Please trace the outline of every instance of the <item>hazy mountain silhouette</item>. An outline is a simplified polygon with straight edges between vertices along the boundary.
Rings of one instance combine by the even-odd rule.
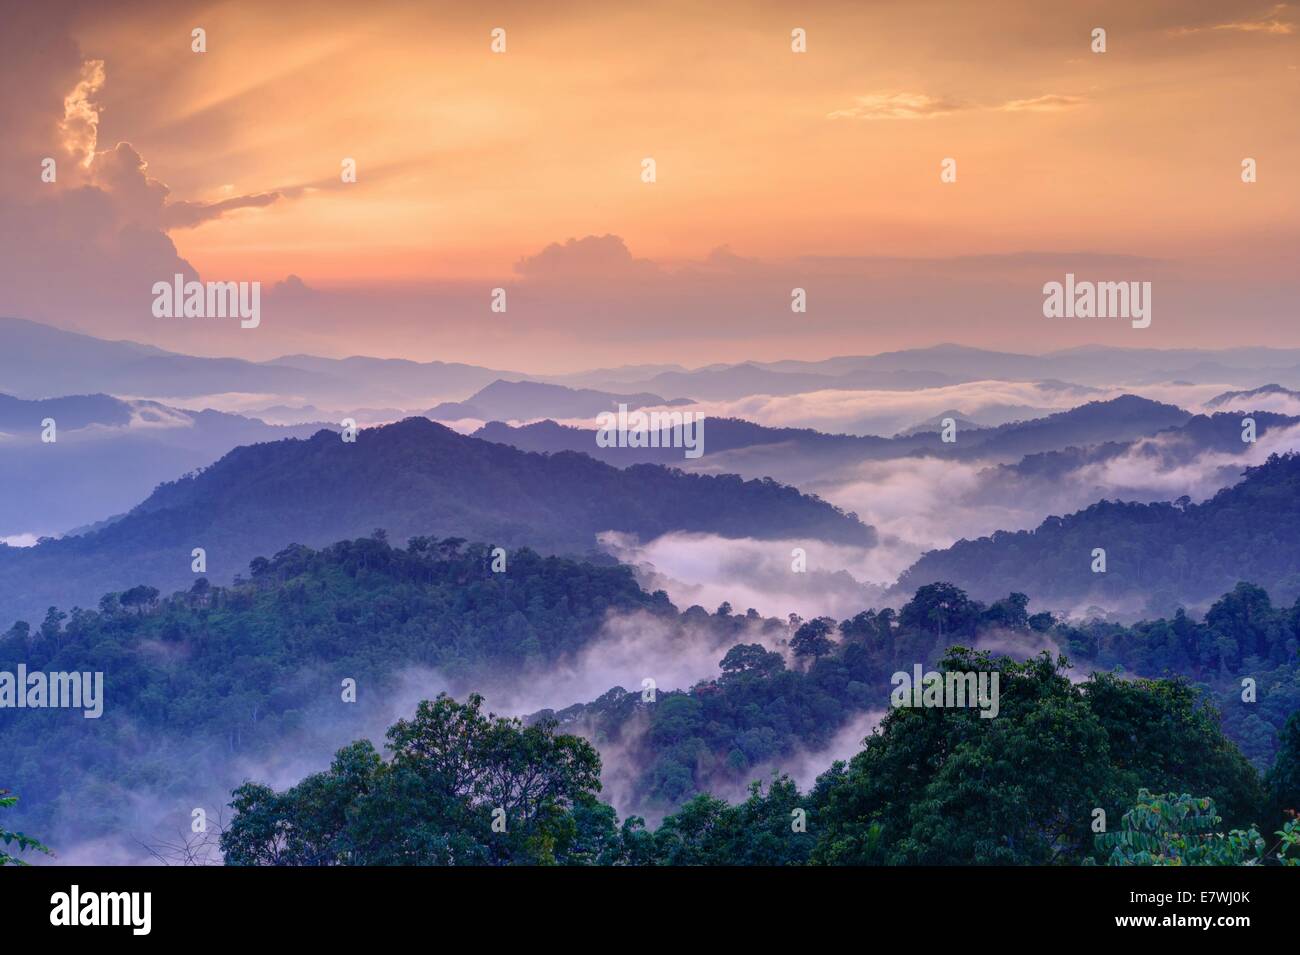
[[[1192,415],[1180,408],[1127,394],[1104,402],[1093,402],[1033,420],[985,428],[958,428],[955,443],[945,443],[936,420],[930,430],[916,430],[890,438],[826,433],[804,428],[776,428],[732,418],[707,418],[705,424],[704,455],[695,461],[685,460],[679,448],[598,448],[595,430],[562,426],[550,420],[517,427],[493,421],[476,431],[474,436],[532,451],[577,450],[619,466],[647,462],[673,464],[689,469],[723,469],[753,476],[770,475],[784,481],[800,480],[812,473],[862,461],[881,460],[923,454],[974,460],[990,458],[1015,460],[1023,455],[1109,441],[1127,441],[1186,423]]]
[[[51,605],[93,604],[104,593],[146,583],[167,591],[192,584],[191,550],[200,546],[207,551],[207,576],[220,583],[244,571],[253,556],[275,553],[292,542],[314,546],[383,529],[397,542],[414,535],[461,536],[511,547],[527,545],[544,552],[592,552],[598,532],[615,529],[649,539],[670,531],[699,531],[727,537],[798,538],[869,546],[875,543],[875,531],[828,504],[771,481],[743,481],[740,477],[691,475],[652,465],[619,469],[577,453],[535,454],[466,436],[420,417],[391,425],[360,432],[355,443],[344,442],[339,434],[323,430],[307,440],[286,440],[237,448],[203,472],[163,485],[124,517],[87,536],[45,542],[33,548],[0,548],[0,607],[6,617],[31,616]]]
[[[530,381],[514,381],[496,380],[462,402],[444,402],[424,413],[426,417],[441,420],[454,420],[466,418],[486,420],[529,420],[541,417],[568,418],[593,418],[604,411],[617,411],[620,403],[632,410],[643,407],[689,405],[691,401],[685,398],[669,399],[650,393],[622,394]]]
[[[0,382],[7,392],[33,399],[87,391],[160,397],[187,397],[227,393],[243,393],[291,396],[334,407],[381,402],[420,407],[432,399],[464,395],[499,378],[524,377],[516,373],[462,364],[359,357],[340,359],[295,355],[264,362],[190,356],[132,342],[106,340],[21,319],[0,318]]]
[[[1244,400],[1249,401],[1260,397],[1280,396],[1293,399],[1300,399],[1300,391],[1295,391],[1274,383],[1248,390],[1228,391],[1215,396],[1205,403],[1206,409],[1215,409],[1235,401]]]
[[[903,595],[926,583],[944,580],[982,598],[1005,591],[1009,581],[1043,608],[1122,607],[1134,612],[1159,612],[1212,599],[1242,580],[1257,582],[1282,599],[1293,600],[1300,591],[1300,456],[1274,456],[1263,466],[1245,469],[1245,479],[1200,504],[1100,502],[1066,517],[1050,516],[1033,530],[959,541],[950,548],[927,553],[901,576],[896,591]],[[1094,572],[1095,549],[1105,550],[1105,572]]]
[[[209,464],[239,445],[284,438],[310,436],[323,426],[319,423],[274,427],[254,418],[208,410],[194,412],[143,399],[127,401],[96,393],[30,401],[0,394],[0,436],[4,465],[0,472],[0,537],[24,534],[57,534],[131,508],[161,482]],[[55,442],[42,441],[43,421],[53,421]]]

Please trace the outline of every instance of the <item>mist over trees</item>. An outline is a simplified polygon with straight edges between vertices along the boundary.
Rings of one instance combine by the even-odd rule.
[[[1245,479],[1198,505],[1188,500],[1145,504],[1103,500],[1073,515],[1048,517],[1035,530],[997,533],[977,540],[961,540],[948,549],[928,552],[900,577],[897,590],[906,594],[928,581],[947,580],[986,600],[1004,592],[1006,580],[1049,606],[1138,604],[1163,614],[1192,603],[1211,600],[1241,580],[1249,580],[1291,601],[1300,596],[1300,544],[1300,455],[1272,455],[1263,465],[1245,468]],[[1105,549],[1107,570],[1101,574],[1092,570],[1094,548]]]
[[[504,573],[494,572],[491,545],[418,535],[398,549],[378,532],[318,550],[296,545],[251,563],[248,577],[220,587],[203,578],[170,596],[145,583],[103,596],[95,609],[50,610],[36,627],[21,621],[0,636],[0,669],[110,670],[110,705],[101,721],[54,709],[20,722],[13,709],[0,709],[0,743],[24,831],[90,836],[121,823],[119,812],[135,791],[174,795],[218,765],[274,752],[337,703],[340,679],[351,678],[379,697],[411,666],[431,668],[464,686],[463,703],[432,701],[406,721],[387,757],[365,740],[340,750],[334,766],[278,793],[255,779],[235,795],[237,834],[261,819],[277,833],[328,794],[334,822],[315,820],[279,848],[240,843],[248,861],[340,862],[375,857],[386,840],[349,831],[347,852],[334,853],[354,798],[392,809],[401,791],[446,785],[441,801],[416,807],[430,833],[456,819],[463,843],[391,843],[392,856],[442,862],[653,861],[722,858],[791,862],[1078,861],[1091,857],[1090,812],[1099,807],[1117,821],[1143,788],[1212,799],[1226,826],[1278,826],[1298,799],[1300,681],[1295,663],[1300,607],[1274,608],[1265,590],[1243,582],[1214,603],[1202,621],[1183,614],[1133,625],[1055,619],[1017,592],[985,604],[949,583],[924,584],[900,609],[868,609],[842,621],[762,618],[755,611],[676,609],[663,592],[645,593],[630,569],[512,550]],[[598,699],[505,722],[483,718],[471,688],[507,678],[538,679],[598,642],[610,617],[631,614],[717,646],[717,674],[687,687],[664,687],[648,702],[638,689],[612,688]],[[1003,674],[1001,713],[989,721],[974,710],[891,709],[851,761],[833,764],[828,747],[856,720],[889,706],[892,673],[919,664]],[[491,828],[492,796],[411,761],[422,745],[412,726],[502,747],[482,751],[484,779],[569,769],[508,828],[519,840],[503,843]],[[585,748],[616,755],[621,803],[638,808],[620,823]],[[780,769],[813,759],[824,773],[806,793]],[[69,804],[97,807],[67,831]],[[793,809],[804,809],[807,832],[787,834]],[[1260,689],[1257,701],[1243,702],[1241,680],[1249,675]],[[760,846],[741,835],[768,833]],[[44,755],[62,753],[56,772]]]
[[[652,830],[636,815],[619,822],[613,809],[598,801],[600,757],[588,741],[558,731],[553,717],[530,724],[483,714],[477,695],[462,705],[445,696],[421,703],[413,720],[401,720],[388,731],[387,759],[364,740],[340,750],[329,768],[282,792],[252,782],[233,792],[234,819],[220,838],[228,865],[518,864],[616,865],[1149,864],[1224,864],[1251,860],[1296,864],[1296,821],[1269,814],[1269,792],[1190,688],[1174,681],[1122,681],[1103,674],[1077,685],[1065,677],[1066,661],[1045,654],[1022,663],[957,648],[943,660],[944,671],[997,668],[1004,676],[1003,712],[993,721],[964,708],[893,709],[850,763],[837,762],[805,793],[783,774],[752,783],[746,798],[734,804],[705,793],[689,800]],[[1160,834],[1140,822],[1150,797],[1144,781],[1169,792],[1196,792],[1197,825],[1174,813]],[[1256,817],[1275,827],[1276,839],[1261,836]],[[1287,766],[1299,756],[1288,738]],[[1104,819],[1123,824],[1108,836]]]

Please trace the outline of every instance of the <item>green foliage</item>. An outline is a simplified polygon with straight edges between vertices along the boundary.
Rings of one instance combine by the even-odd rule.
[[[834,619],[822,617],[801,624],[790,641],[791,650],[796,658],[811,658],[815,660],[832,652],[834,648],[834,644],[829,635],[834,631],[835,623]]]
[[[1300,810],[1300,710],[1290,716],[1281,734],[1276,761],[1266,777],[1266,782],[1271,810],[1275,818],[1279,819],[1289,811],[1293,814]]]
[[[0,826],[0,843],[4,843],[0,850],[0,867],[7,865],[24,866],[30,864],[7,850],[14,849],[20,854],[27,851],[34,851],[46,854],[52,854],[50,849],[38,840],[19,832]],[[0,809],[7,809],[17,805],[18,798],[9,794],[8,790],[0,789]]]
[[[656,865],[752,865],[773,866],[806,864],[815,840],[809,819],[807,828],[796,829],[794,814],[799,811],[807,812],[807,800],[800,795],[794,782],[784,775],[772,779],[765,793],[760,782],[752,783],[746,800],[734,806],[707,794],[697,796],[682,806],[678,812],[665,818],[654,836]]]
[[[1277,854],[1277,859],[1282,865],[1291,866],[1300,866],[1300,818],[1293,817],[1284,824],[1283,829],[1275,833],[1279,839]]]
[[[1225,834],[1216,831],[1222,821],[1211,798],[1172,794],[1152,795],[1147,789],[1141,789],[1135,806],[1123,815],[1120,831],[1097,834],[1096,843],[1099,852],[1108,853],[1110,865],[1182,866],[1187,865],[1237,865],[1258,863],[1265,858],[1266,844],[1257,829],[1233,830]]]
[[[402,550],[377,533],[318,550],[294,546],[252,564],[249,580],[222,588],[199,578],[188,590],[163,598],[144,585],[103,597],[96,611],[51,609],[38,629],[20,622],[0,638],[0,669],[107,670],[111,703],[102,720],[86,721],[75,711],[46,711],[20,725],[13,710],[0,710],[0,746],[15,782],[38,809],[20,821],[45,832],[60,801],[92,806],[87,832],[115,827],[122,787],[180,794],[191,777],[211,778],[224,761],[269,755],[336,703],[339,678],[354,677],[376,700],[411,665],[430,667],[470,688],[499,673],[539,674],[592,645],[609,614],[645,614],[680,638],[722,647],[719,675],[685,690],[660,691],[654,704],[617,687],[590,703],[535,716],[536,726],[581,727],[598,749],[619,748],[637,810],[669,815],[654,833],[635,817],[622,822],[582,786],[522,818],[509,840],[483,840],[484,799],[430,784],[421,762],[403,755],[425,735],[417,713],[409,741],[397,725],[388,762],[367,742],[340,749],[330,769],[281,794],[250,783],[235,795],[247,863],[339,864],[353,860],[639,864],[747,859],[754,863],[1068,863],[1091,856],[1091,809],[1119,814],[1137,790],[1204,793],[1234,827],[1256,822],[1275,832],[1297,802],[1300,722],[1292,718],[1279,747],[1274,735],[1300,699],[1293,653],[1300,611],[1276,609],[1260,589],[1244,583],[1215,604],[1204,623],[1184,615],[1125,628],[1097,621],[1077,627],[1032,614],[1020,592],[986,605],[948,584],[926,586],[898,612],[866,610],[836,625],[826,618],[784,621],[694,607],[679,613],[662,592],[642,592],[630,570],[513,551],[505,574],[492,573],[489,545],[416,535]],[[802,798],[787,779],[731,807],[707,794],[741,791],[756,778],[830,746],[852,721],[886,705],[892,672],[919,662],[962,670],[995,668],[1003,675],[1000,716],[982,720],[976,710],[893,710],[850,763],[834,765]],[[1003,646],[1041,647],[1044,634],[1089,661],[1154,676],[1187,667],[1192,680],[1122,678],[1102,672],[1078,684],[1067,678],[1064,658],[996,659],[949,645],[994,636]],[[1241,704],[1237,672],[1222,666],[1228,641],[1259,676],[1259,703]],[[541,733],[510,751],[530,766],[567,758]],[[1227,736],[1240,741],[1258,767],[1279,751],[1266,787]],[[809,831],[795,840],[788,813],[806,809]]]
[[[226,761],[271,754],[308,724],[359,718],[370,700],[378,701],[400,673],[414,666],[432,668],[452,680],[472,682],[501,671],[525,676],[581,651],[600,633],[608,613],[646,612],[672,622],[677,613],[663,594],[645,594],[626,567],[596,565],[519,550],[508,555],[508,573],[493,573],[488,545],[459,546],[423,536],[405,551],[373,537],[337,543],[320,551],[290,546],[257,566],[253,579],[225,588],[201,578],[188,590],[158,600],[142,587],[126,602],[114,594],[95,611],[77,609],[36,631],[23,623],[0,635],[0,670],[104,671],[107,702],[102,719],[85,720],[79,711],[0,709],[0,749],[13,787],[25,795],[23,824],[48,831],[56,808],[71,801],[94,808],[74,820],[85,829],[62,836],[91,837],[118,826],[126,806],[115,787],[143,787],[180,796],[191,779],[212,779]],[[355,710],[341,718],[337,707],[339,680],[353,677],[364,690]]]
[[[599,756],[585,740],[555,733],[553,722],[523,726],[520,722],[481,713],[482,698],[473,694],[463,706],[445,695],[420,703],[414,719],[398,721],[387,733],[391,760],[383,761],[368,742],[358,742],[339,751],[328,771],[310,776],[283,794],[250,782],[236,790],[231,805],[236,814],[220,841],[228,865],[419,865],[544,864],[607,861],[618,856],[618,843],[609,838],[615,820],[593,800],[599,789]]]
[[[1254,794],[1256,808],[1262,798],[1256,772],[1227,743],[1194,693],[1162,681],[1136,681],[1122,686],[1103,674],[1078,685],[1066,677],[1066,660],[1041,656],[1022,663],[955,648],[941,664],[944,671],[997,670],[1001,675],[999,716],[984,720],[974,708],[905,708],[892,710],[851,763],[838,765],[817,783],[819,838],[812,860],[825,864],[1034,864],[1079,863],[1089,855],[1091,811],[1098,806],[1115,813],[1134,779],[1167,778],[1237,794]],[[1158,734],[1150,747],[1130,745],[1154,728]]]

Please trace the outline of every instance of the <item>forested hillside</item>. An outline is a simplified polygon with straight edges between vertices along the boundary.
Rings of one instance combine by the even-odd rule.
[[[42,612],[49,606],[91,605],[104,593],[144,582],[169,590],[192,581],[191,552],[196,546],[206,550],[206,575],[225,583],[257,556],[275,553],[290,543],[320,546],[383,527],[397,540],[432,533],[554,553],[587,554],[595,549],[595,534],[612,529],[651,538],[670,531],[701,531],[726,537],[799,538],[872,546],[875,531],[829,504],[767,479],[746,481],[732,475],[700,476],[649,465],[619,469],[576,453],[534,454],[461,435],[421,417],[361,432],[352,444],[325,430],[306,440],[285,440],[238,448],[205,470],[163,485],[124,518],[98,532],[23,549],[0,547],[0,615],[10,618]]]
[[[639,807],[667,809],[698,793],[740,787],[762,767],[787,765],[801,753],[822,751],[857,714],[887,708],[891,675],[918,662],[937,663],[949,647],[991,645],[1022,660],[1049,646],[1068,657],[1080,679],[1094,671],[1149,678],[1177,678],[1218,711],[1215,719],[1261,773],[1274,763],[1280,733],[1289,716],[1300,709],[1300,604],[1277,611],[1263,590],[1244,583],[1215,603],[1202,622],[1183,615],[1124,627],[1099,621],[1057,622],[1047,613],[1028,615],[1025,595],[1016,593],[986,606],[946,583],[922,586],[901,610],[868,610],[838,624],[826,618],[796,622],[790,641],[789,660],[758,645],[735,646],[721,661],[719,677],[643,703],[639,693],[617,689],[588,704],[544,714],[618,749],[637,770],[631,783]],[[1253,679],[1257,693],[1249,704],[1242,699],[1243,678]],[[1199,746],[1177,758],[1190,761],[1209,758]]]
[[[6,787],[23,795],[19,819],[29,831],[86,839],[115,828],[142,797],[174,807],[191,805],[196,780],[234,784],[262,759],[297,750],[306,733],[355,739],[411,670],[419,668],[456,692],[545,685],[579,654],[617,637],[606,630],[611,618],[629,621],[630,633],[660,626],[681,654],[716,646],[719,674],[689,687],[662,686],[652,701],[616,686],[592,703],[537,713],[534,723],[556,718],[562,731],[578,731],[610,756],[621,804],[657,816],[709,792],[735,793],[773,771],[801,764],[829,767],[828,745],[863,718],[888,708],[891,674],[919,663],[935,665],[955,646],[996,647],[1014,660],[1039,659],[1022,672],[1010,661],[997,666],[1065,693],[1075,708],[1104,697],[1144,727],[1140,737],[1116,731],[1098,763],[1116,801],[1126,785],[1190,791],[1214,798],[1229,822],[1263,821],[1257,775],[1281,759],[1280,730],[1300,705],[1297,653],[1300,607],[1275,609],[1262,589],[1243,584],[1217,602],[1202,622],[1183,615],[1126,628],[1100,621],[1070,624],[1030,610],[1019,592],[984,605],[947,583],[923,586],[900,610],[866,610],[846,620],[764,619],[753,611],[675,609],[663,593],[646,594],[629,570],[514,550],[499,573],[487,545],[419,536],[398,550],[380,533],[315,551],[300,545],[252,562],[249,579],[225,588],[202,579],[169,597],[144,584],[103,596],[95,610],[52,611],[36,624],[17,623],[0,637],[0,670],[106,671],[104,717],[85,721],[79,711],[0,709],[0,752],[6,753]],[[1185,681],[1145,683],[1085,675],[1096,669],[1143,677],[1185,676]],[[1040,655],[1045,648],[1069,655],[1081,686],[1065,680],[1064,662]],[[339,703],[344,678],[362,688],[356,708]],[[934,745],[964,725],[956,715],[933,735]],[[1242,678],[1256,681],[1257,698],[1243,701]],[[972,724],[1010,725],[1004,715]]]
[[[234,817],[218,838],[228,865],[498,864],[641,865],[1124,864],[1181,863],[1286,862],[1298,857],[1296,825],[1278,807],[1295,804],[1294,769],[1300,754],[1300,718],[1292,721],[1288,747],[1275,772],[1262,782],[1182,684],[1153,681],[1126,682],[1104,675],[1076,685],[1048,655],[1021,663],[956,649],[944,662],[944,670],[998,669],[1005,677],[1002,713],[987,721],[970,709],[896,709],[849,763],[837,762],[805,793],[783,775],[755,784],[739,804],[701,794],[649,831],[639,816],[619,821],[613,808],[599,801],[601,759],[591,744],[545,720],[529,726],[484,714],[477,696],[462,706],[444,696],[422,703],[413,717],[389,728],[386,760],[369,741],[340,749],[330,767],[281,792],[253,781],[233,793]],[[1195,819],[1168,811],[1158,827],[1141,822],[1153,803],[1147,784],[1197,794]],[[1215,834],[1239,825],[1226,841]],[[1192,802],[1172,795],[1159,802]]]
[[[1198,505],[1187,501],[1146,504],[1102,501],[1068,517],[1049,517],[1033,531],[999,532],[989,537],[959,541],[948,549],[927,553],[901,576],[897,590],[903,594],[928,581],[947,579],[983,600],[997,596],[1010,580],[1045,606],[1067,608],[1094,603],[1104,607],[1120,604],[1149,608],[1149,612],[1172,613],[1178,606],[1207,602],[1244,579],[1257,583],[1279,597],[1294,600],[1300,591],[1300,455],[1274,456],[1261,466],[1246,468],[1244,480]],[[1096,548],[1105,550],[1105,573],[1093,572]]]
[[[48,828],[51,813],[72,799],[97,808],[81,820],[92,829],[125,808],[117,803],[134,787],[180,792],[189,779],[212,777],[230,760],[282,748],[309,720],[353,719],[352,711],[338,706],[342,678],[357,680],[361,710],[391,688],[399,671],[416,666],[435,668],[450,679],[506,673],[522,678],[589,645],[611,610],[674,614],[664,595],[644,593],[624,566],[597,566],[520,550],[509,554],[508,573],[493,573],[486,546],[416,537],[406,550],[394,549],[378,536],[335,544],[318,552],[298,545],[252,563],[250,579],[234,587],[216,587],[201,577],[188,589],[167,597],[145,584],[103,596],[95,610],[52,611],[34,625],[19,621],[0,637],[0,670],[105,671],[104,716],[89,721],[78,711],[0,709],[0,752],[5,753],[6,785],[23,795],[22,809]],[[52,751],[62,755],[56,763],[43,757]]]

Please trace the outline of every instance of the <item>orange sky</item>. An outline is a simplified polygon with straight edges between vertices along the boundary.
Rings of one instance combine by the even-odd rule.
[[[85,53],[107,62],[100,141],[130,140],[178,198],[203,200],[319,182],[328,186],[266,209],[246,210],[174,238],[198,269],[266,274],[293,271],[309,282],[501,274],[520,257],[565,237],[617,232],[639,257],[696,259],[721,244],[764,259],[814,254],[946,255],[1082,247],[1148,255],[1215,254],[1268,233],[1296,230],[1300,204],[1293,172],[1300,164],[1297,10],[1250,4],[1187,4],[1114,4],[1109,11],[1046,17],[1044,4],[822,4],[812,16],[769,5],[639,5],[579,5],[545,16],[532,3],[449,16],[443,4],[348,4],[228,4],[182,13],[85,21],[76,33]],[[829,117],[884,93],[953,110],[916,118]],[[1261,181],[1246,191],[1238,179],[1242,156],[1261,160]],[[199,57],[184,42],[191,24],[207,29],[210,50]],[[358,159],[358,184],[334,186],[344,156]],[[1106,54],[1089,52],[1092,26],[1108,28]],[[958,160],[958,183],[939,182],[939,160]],[[808,30],[808,53],[790,52],[790,29]],[[657,159],[658,183],[640,182],[640,160]],[[507,29],[507,53],[490,53],[493,26]],[[1007,110],[1007,104],[1044,99],[1038,109]],[[162,47],[160,33],[181,38]]]
[[[128,141],[177,202],[207,203],[274,192],[275,197],[167,234],[201,276],[276,282],[292,272],[313,288],[394,289],[429,282],[506,282],[518,261],[572,237],[618,235],[633,256],[669,268],[703,261],[720,246],[774,268],[810,257],[944,257],[1082,252],[1177,261],[1189,273],[1247,286],[1286,281],[1300,250],[1300,122],[1300,8],[1270,3],[909,2],[796,4],[761,3],[450,4],[356,3],[79,4],[67,27],[84,61],[103,61],[103,81],[88,93],[94,149]],[[831,323],[812,351],[878,351],[846,339]],[[319,350],[394,350],[380,335],[368,349],[340,338],[309,341]],[[1197,327],[1169,345],[1210,342],[1217,332]],[[207,30],[207,53],[191,53],[188,34],[195,25]],[[1242,157],[1258,159],[1259,182],[1239,181]],[[357,159],[358,183],[338,181],[343,157]],[[709,348],[704,360],[770,357]],[[938,164],[956,158],[958,182],[941,183]],[[1090,31],[1107,29],[1107,53],[1090,52]],[[507,29],[507,53],[490,52],[493,27]],[[790,51],[794,27],[807,30],[807,53]],[[702,338],[736,341],[736,329],[702,329]],[[657,183],[639,179],[645,156],[657,161]],[[1006,345],[1018,335],[1002,326],[989,343]],[[521,339],[518,358],[536,353]]]

